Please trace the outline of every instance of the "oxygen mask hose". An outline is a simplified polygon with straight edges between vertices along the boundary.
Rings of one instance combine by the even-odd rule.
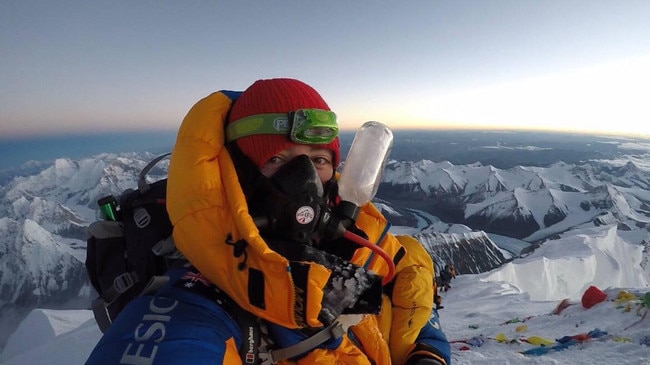
[[[388,273],[382,280],[382,285],[386,285],[393,279],[395,271],[395,267],[394,263],[389,255],[380,247],[370,242],[362,237],[351,232],[346,230],[343,235],[344,238],[349,240],[361,246],[368,248],[381,257],[386,263],[388,267]]]

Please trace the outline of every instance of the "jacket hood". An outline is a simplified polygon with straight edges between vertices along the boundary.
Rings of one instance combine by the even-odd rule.
[[[189,110],[180,127],[170,161],[167,190],[167,209],[174,228],[173,237],[177,247],[196,268],[244,309],[266,320],[290,328],[322,326],[319,320],[325,287],[332,271],[319,263],[302,261],[291,261],[270,248],[261,236],[249,212],[232,159],[224,144],[224,123],[232,104],[240,93],[231,91],[218,91],[200,100]],[[370,241],[380,244],[387,232],[386,221],[371,204],[364,206],[358,220],[362,223]],[[368,249],[361,248],[356,251],[351,261],[357,265],[380,275],[387,275],[387,267]],[[402,246],[390,243],[381,247],[394,257]]]

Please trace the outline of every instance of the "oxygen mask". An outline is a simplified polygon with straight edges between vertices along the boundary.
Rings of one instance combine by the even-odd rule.
[[[249,209],[262,236],[266,238],[280,238],[312,246],[319,240],[318,233],[318,226],[323,212],[327,210],[326,200],[324,198],[324,189],[317,172],[309,157],[305,155],[301,155],[292,159],[285,164],[268,179],[269,185],[261,192],[248,199]]]

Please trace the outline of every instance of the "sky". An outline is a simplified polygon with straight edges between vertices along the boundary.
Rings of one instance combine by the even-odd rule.
[[[639,264],[642,258],[642,247],[625,243],[616,238],[616,226],[587,229],[547,243],[527,257],[516,259],[500,268],[482,274],[459,275],[451,281],[451,290],[442,293],[444,307],[439,312],[442,326],[452,346],[452,363],[457,365],[518,364],[597,364],[612,363],[624,365],[650,364],[650,320],[643,316],[649,309],[644,300],[650,302],[650,288]],[[73,310],[63,311],[35,309],[21,324],[9,340],[0,359],[4,365],[65,365],[83,363],[101,336],[90,310]],[[607,295],[602,301],[589,308],[582,305],[582,298],[590,286]],[[551,314],[565,298],[568,306],[557,314]]]
[[[337,114],[342,129],[355,129],[368,120],[379,120],[394,129],[409,128],[551,129],[578,132],[650,136],[650,109],[644,99],[650,92],[650,2],[639,0],[520,1],[516,0],[469,1],[344,1],[310,2],[297,0],[271,1],[79,0],[3,0],[0,9],[0,139],[23,138],[46,135],[156,129],[176,130],[191,105],[216,90],[243,90],[259,78],[294,77],[314,86]]]

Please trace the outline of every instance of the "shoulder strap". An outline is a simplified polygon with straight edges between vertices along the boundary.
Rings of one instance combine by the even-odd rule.
[[[317,347],[330,339],[336,339],[341,338],[344,332],[342,325],[337,321],[336,321],[310,337],[300,342],[285,348],[273,350],[266,352],[260,352],[259,356],[262,361],[262,365],[276,364],[280,361],[286,360],[307,352]]]

